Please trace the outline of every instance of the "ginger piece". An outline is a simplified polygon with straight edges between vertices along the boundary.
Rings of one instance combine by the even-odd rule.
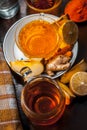
[[[49,75],[53,75],[53,72],[58,71],[60,71],[68,69],[70,66],[70,62],[69,61],[70,59],[71,58],[63,55],[59,55],[57,56],[51,60],[46,64],[46,71],[48,74]]]

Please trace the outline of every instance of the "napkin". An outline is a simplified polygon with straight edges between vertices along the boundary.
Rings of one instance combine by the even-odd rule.
[[[0,130],[23,130],[22,125],[19,114],[17,104],[16,96],[14,87],[12,77],[11,72],[8,66],[5,61],[2,50],[0,47]]]

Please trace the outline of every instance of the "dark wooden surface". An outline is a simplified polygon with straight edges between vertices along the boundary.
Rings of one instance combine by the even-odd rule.
[[[83,97],[79,97],[74,100],[71,105],[67,106],[66,105],[66,109],[61,119],[55,124],[51,126],[45,127],[32,126],[28,121],[21,109],[20,104],[20,96],[23,84],[21,77],[20,77],[12,72],[12,73],[14,77],[16,82],[15,85],[16,92],[19,108],[20,115],[22,122],[24,130],[56,130],[87,130],[87,96]],[[6,33],[11,26],[13,24],[18,20],[23,17],[27,15],[31,14],[29,8],[28,9],[24,0],[19,0],[20,7],[19,11],[16,16],[8,20],[7,20],[0,18],[0,43],[2,46],[3,48],[3,43],[4,37]],[[79,29],[79,39],[78,37],[79,48],[77,58],[75,62],[75,64],[80,61],[80,60],[84,58],[87,62],[87,22],[83,22],[85,23],[77,23],[77,25]],[[63,0],[61,7],[58,13],[57,11],[55,15],[59,16],[63,14],[63,10],[66,4],[69,0]],[[17,85],[18,83],[19,85],[19,86]]]

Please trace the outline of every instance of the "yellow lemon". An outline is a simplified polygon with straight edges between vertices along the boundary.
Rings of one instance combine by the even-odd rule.
[[[78,37],[78,27],[77,26],[73,21],[69,20],[67,21],[61,25],[58,32],[59,32],[60,36],[63,41],[64,42],[68,44],[73,44],[77,41]]]
[[[79,96],[83,96],[87,95],[87,72],[75,72],[77,73],[73,74],[70,80],[70,88],[73,92],[75,94]]]

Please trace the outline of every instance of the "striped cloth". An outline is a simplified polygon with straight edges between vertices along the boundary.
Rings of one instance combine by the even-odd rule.
[[[14,87],[11,74],[8,66],[6,63],[1,49],[0,50],[0,130],[22,130],[22,127],[21,122],[19,116],[17,105],[17,101],[16,100]]]

